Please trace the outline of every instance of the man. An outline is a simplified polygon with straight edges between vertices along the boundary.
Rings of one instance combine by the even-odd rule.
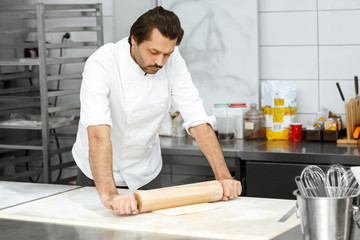
[[[141,189],[153,188],[162,167],[162,163],[158,131],[170,107],[172,101],[177,105],[185,121],[184,126],[188,132],[194,137],[211,166],[216,178],[222,185],[224,192],[223,200],[234,198],[241,194],[241,185],[239,181],[232,180],[224,159],[222,151],[211,126],[213,120],[207,116],[197,90],[193,84],[189,73],[176,45],[180,44],[183,34],[179,19],[175,14],[160,7],[156,7],[140,16],[131,28],[129,38],[121,40],[115,44],[107,44],[98,49],[87,61],[84,70],[80,96],[81,102],[81,112],[77,138],[72,151],[75,160],[79,168],[78,185],[95,185],[104,206],[112,210],[117,214],[138,214],[137,203],[132,194],[118,195],[117,187],[125,186],[131,189]]]

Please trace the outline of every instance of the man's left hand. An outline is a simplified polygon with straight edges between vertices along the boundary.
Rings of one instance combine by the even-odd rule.
[[[223,188],[223,195],[222,200],[227,200],[232,199],[237,197],[241,194],[242,190],[241,182],[236,180],[230,179],[220,179],[219,181],[221,184]]]

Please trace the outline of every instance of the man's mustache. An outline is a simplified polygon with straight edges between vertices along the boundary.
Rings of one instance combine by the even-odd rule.
[[[161,69],[162,67],[162,66],[155,64],[156,65],[151,65],[148,67],[155,67]]]

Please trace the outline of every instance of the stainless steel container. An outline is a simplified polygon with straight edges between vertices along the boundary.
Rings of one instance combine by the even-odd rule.
[[[297,199],[296,206],[297,204],[297,214],[301,219],[301,227],[304,240],[352,240],[354,235],[354,225],[355,221],[359,225],[359,196],[355,195],[343,197],[307,197],[301,196],[298,190],[293,192]]]

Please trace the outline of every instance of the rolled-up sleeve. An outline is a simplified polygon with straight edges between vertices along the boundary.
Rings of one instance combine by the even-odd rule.
[[[80,123],[86,128],[89,126],[97,125],[101,125],[103,124],[112,126],[112,121],[110,115],[109,97],[111,86],[111,73],[109,63],[105,64],[106,60],[105,54],[98,50],[98,52],[92,55],[87,61],[84,68],[83,77],[80,93],[81,108],[80,119]]]
[[[176,46],[173,56],[172,61],[172,77],[171,94],[173,103],[180,112],[184,120],[183,126],[190,135],[189,128],[204,123],[208,123],[213,127],[216,119],[212,116],[208,116],[205,111],[202,100],[197,89],[193,83],[191,76],[186,66],[185,62]]]

